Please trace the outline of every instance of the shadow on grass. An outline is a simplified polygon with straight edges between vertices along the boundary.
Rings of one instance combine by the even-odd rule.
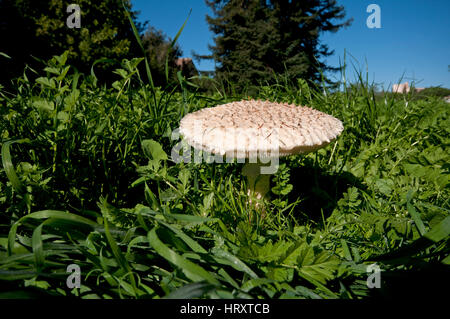
[[[294,202],[300,197],[301,201],[295,209],[302,214],[295,214],[299,222],[303,223],[307,221],[317,223],[322,223],[322,213],[324,219],[330,216],[337,204],[349,187],[353,186],[360,189],[366,189],[366,186],[362,184],[362,181],[352,174],[347,172],[342,172],[338,174],[328,174],[325,169],[314,163],[313,159],[305,159],[300,166],[291,169],[290,183],[293,184],[293,189],[289,194],[289,202]]]

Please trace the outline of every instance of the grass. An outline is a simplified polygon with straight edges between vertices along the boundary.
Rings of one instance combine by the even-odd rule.
[[[424,295],[437,295],[444,285],[443,272],[448,270],[450,221],[449,194],[450,170],[448,105],[440,98],[430,96],[426,99],[386,94],[384,99],[376,98],[372,87],[362,80],[343,91],[318,90],[302,80],[290,85],[280,77],[278,84],[230,95],[218,86],[214,93],[206,94],[181,77],[180,84],[161,89],[140,78],[138,66],[144,59],[124,60],[121,68],[110,71],[116,80],[111,86],[99,85],[94,73],[80,75],[68,63],[67,54],[52,58],[32,81],[29,69],[16,83],[16,92],[0,91],[0,114],[2,170],[0,176],[0,297],[24,298],[46,296],[62,296],[77,298],[334,298],[351,299]],[[249,96],[310,106],[342,119],[345,129],[336,142],[312,154],[281,158],[278,173],[271,177],[271,197],[264,202],[266,213],[263,217],[247,205],[246,184],[241,175],[241,164],[175,163],[171,151],[181,140],[174,138],[180,119],[189,112]],[[382,269],[380,289],[369,289],[366,284],[368,266],[374,263]],[[81,268],[81,288],[68,288],[66,281],[71,263]],[[434,279],[437,287],[429,285]]]

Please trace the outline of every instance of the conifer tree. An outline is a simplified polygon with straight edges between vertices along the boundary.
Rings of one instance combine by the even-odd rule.
[[[220,79],[225,79],[241,86],[274,80],[272,74],[286,74],[291,81],[297,78],[303,78],[313,82],[319,80],[322,72],[335,69],[322,62],[323,58],[332,54],[326,45],[320,43],[320,33],[325,32],[334,32],[350,24],[351,20],[342,21],[345,16],[344,8],[337,5],[336,0],[311,0],[305,1],[285,0],[205,0],[207,4],[213,11],[215,17],[207,16],[207,21],[215,34],[214,45],[210,46],[211,56],[196,56],[200,59],[211,58],[216,62],[216,76]]]

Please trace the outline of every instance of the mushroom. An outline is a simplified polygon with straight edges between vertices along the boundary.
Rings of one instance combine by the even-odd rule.
[[[277,166],[279,156],[285,156],[294,154],[311,152],[330,144],[343,130],[343,123],[332,116],[311,108],[292,104],[255,100],[243,100],[200,110],[186,115],[180,122],[180,132],[188,144],[194,148],[214,154],[219,158],[236,159],[240,162],[245,162],[242,172],[248,178],[248,194],[258,199],[262,199],[269,190],[269,174],[277,171],[266,165],[268,161],[276,161]]]

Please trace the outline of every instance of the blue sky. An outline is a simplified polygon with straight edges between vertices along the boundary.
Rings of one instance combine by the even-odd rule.
[[[419,0],[338,0],[338,4],[345,6],[347,18],[354,17],[353,25],[334,34],[323,33],[320,40],[336,52],[326,59],[328,65],[338,66],[344,55],[344,49],[347,53],[347,64],[353,63],[364,71],[368,68],[369,80],[381,84],[386,88],[395,83],[403,76],[403,81],[415,81],[416,87],[442,86],[450,88],[450,0],[435,0],[431,1]],[[133,9],[141,11],[138,21],[149,21],[150,25],[162,30],[171,38],[175,36],[192,8],[192,13],[186,26],[178,41],[183,51],[183,57],[191,57],[192,50],[200,54],[209,54],[208,44],[213,44],[214,35],[209,29],[205,16],[212,13],[202,0],[167,0],[162,2],[154,0],[132,0]],[[381,28],[367,28],[366,21],[371,13],[366,12],[368,5],[373,3],[379,5],[381,12]],[[201,70],[214,70],[214,61],[203,61],[195,64]],[[350,68],[347,77],[352,80],[354,72]],[[331,78],[340,76],[336,73]]]

